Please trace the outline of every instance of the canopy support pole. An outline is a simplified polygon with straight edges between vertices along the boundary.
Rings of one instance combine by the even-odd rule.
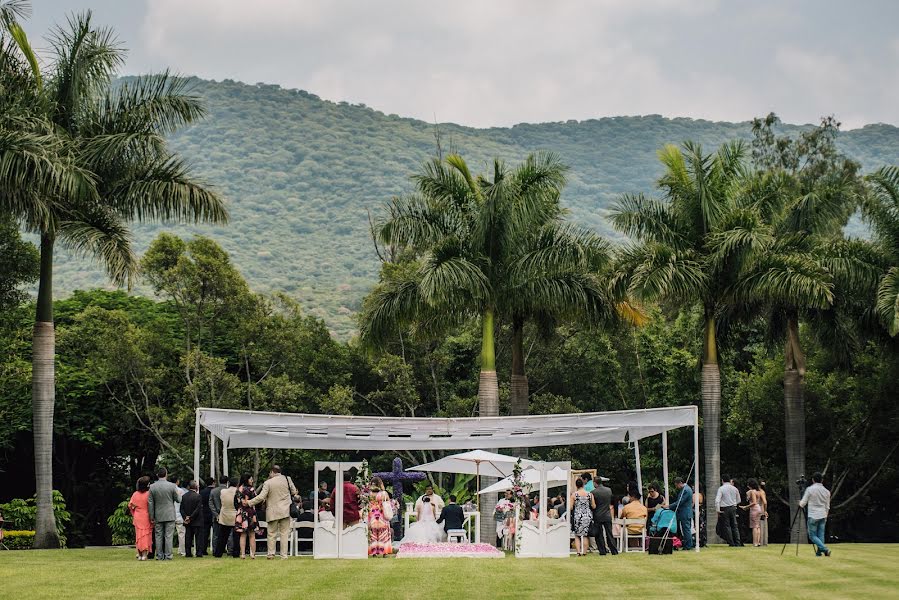
[[[228,456],[228,451],[226,442],[222,439],[222,461],[223,475],[230,477],[229,463]],[[317,512],[317,506],[316,509]]]
[[[193,479],[199,480],[200,466],[200,442],[201,438],[200,413],[197,409],[195,420],[194,449],[193,472]]]
[[[638,486],[638,490],[642,498],[644,493],[643,488],[643,484],[641,466],[640,452],[639,445],[639,439],[634,440],[634,450],[636,469],[636,473]]]
[[[669,503],[669,480],[668,457],[667,431],[663,431],[661,435],[662,443],[662,449],[664,490],[665,503]]]
[[[694,491],[693,497],[694,501],[694,529],[696,536],[695,551],[700,552],[700,517],[699,484],[700,480],[699,441],[699,428],[698,407],[696,407],[694,422],[694,461],[695,466]]]
[[[212,481],[215,482],[216,476],[215,472],[217,465],[217,446],[216,437],[210,433],[210,470],[209,474]]]

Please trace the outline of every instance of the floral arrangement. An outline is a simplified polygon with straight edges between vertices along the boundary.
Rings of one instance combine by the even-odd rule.
[[[358,490],[358,498],[361,520],[366,523],[368,522],[368,516],[370,509],[370,504],[374,495],[371,488],[371,482],[372,476],[368,461],[364,459],[358,472],[354,482]]]
[[[516,516],[515,531],[515,545],[516,553],[520,548],[520,534],[522,522],[526,511],[529,513],[530,507],[528,500],[532,485],[522,477],[522,463],[520,457],[514,466],[512,476],[512,485],[513,501],[514,507],[519,509],[515,511]]]

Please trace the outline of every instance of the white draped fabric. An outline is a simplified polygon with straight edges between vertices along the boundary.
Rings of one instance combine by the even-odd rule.
[[[638,410],[569,414],[463,418],[411,418],[299,414],[203,408],[198,408],[198,424],[223,441],[223,448],[265,448],[343,450],[458,450],[476,448],[513,448],[595,443],[618,443],[640,439],[681,427],[694,426],[698,413],[695,406]]]

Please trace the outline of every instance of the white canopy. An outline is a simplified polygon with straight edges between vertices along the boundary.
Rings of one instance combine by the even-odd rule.
[[[197,409],[198,427],[202,426],[223,442],[224,448],[261,448],[347,450],[462,450],[474,448],[518,448],[593,443],[618,443],[637,440],[686,426],[695,426],[698,420],[698,411],[696,406],[684,406],[636,410],[567,414],[462,418],[413,418],[300,414],[205,408]]]
[[[556,487],[568,484],[568,473],[570,472],[559,467],[555,467],[547,472],[547,487]],[[497,492],[501,492],[512,488],[512,476],[508,476],[493,484],[479,491],[478,494],[483,494]],[[524,469],[521,474],[524,481],[531,484],[539,484],[540,480],[540,472],[533,469]]]
[[[436,461],[413,467],[409,470],[448,473],[473,474],[492,477],[505,477],[510,476],[519,458],[480,450],[475,450],[444,457]],[[521,459],[523,465],[533,464],[535,462],[525,459]]]

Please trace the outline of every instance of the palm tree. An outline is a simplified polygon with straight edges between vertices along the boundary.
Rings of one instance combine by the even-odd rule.
[[[148,219],[225,222],[228,216],[220,197],[194,180],[184,163],[167,149],[165,136],[184,124],[194,122],[205,113],[199,98],[187,92],[186,81],[166,74],[138,79],[113,88],[112,78],[125,57],[111,30],[94,26],[89,12],[69,18],[66,26],[56,28],[51,34],[52,62],[41,70],[23,33],[15,37],[20,55],[31,67],[30,85],[38,101],[32,106],[33,119],[49,121],[63,148],[72,156],[75,170],[91,185],[78,185],[72,194],[63,187],[56,193],[27,194],[30,203],[13,207],[24,226],[39,235],[41,260],[33,348],[33,406],[37,511],[35,548],[51,548],[59,546],[52,509],[52,442],[55,395],[54,349],[55,345],[52,303],[53,255],[57,242],[77,253],[101,261],[114,282],[122,283],[134,275],[136,266],[127,225],[128,221]],[[18,177],[30,179],[27,170]]]
[[[704,154],[698,143],[686,142],[681,150],[668,144],[658,153],[665,170],[658,183],[664,199],[649,198],[641,194],[625,194],[612,209],[611,220],[617,229],[635,239],[637,243],[624,247],[619,254],[615,285],[627,289],[630,294],[650,301],[665,300],[686,304],[700,304],[704,325],[700,360],[705,489],[706,498],[714,498],[720,483],[720,431],[721,385],[719,366],[718,323],[732,307],[733,301],[728,290],[741,261],[757,241],[759,223],[744,212],[737,210],[736,196],[744,176],[745,146],[739,142],[724,144],[712,155]],[[746,235],[729,237],[726,244],[719,238],[739,225],[743,226]],[[708,529],[714,532],[718,514],[708,511]]]
[[[494,161],[491,177],[473,176],[463,158],[452,154],[444,160],[435,159],[425,164],[422,174],[415,177],[416,193],[406,197],[393,199],[389,208],[389,219],[380,225],[378,235],[384,244],[400,248],[416,260],[416,268],[397,269],[395,276],[382,282],[369,297],[362,319],[361,331],[363,340],[376,343],[385,340],[400,328],[412,325],[432,335],[471,318],[479,318],[481,325],[481,347],[478,404],[480,416],[499,416],[499,393],[495,362],[495,321],[499,311],[512,304],[505,295],[522,282],[511,283],[510,272],[515,268],[520,275],[528,259],[513,265],[518,255],[519,243],[534,226],[550,222],[553,215],[558,215],[557,200],[564,182],[565,168],[553,153],[535,153],[511,171],[499,160]],[[486,515],[481,524],[486,533],[491,529]],[[530,261],[539,265],[539,255]],[[493,506],[487,497],[484,505]]]
[[[859,194],[858,164],[840,155],[834,146],[839,124],[831,118],[824,118],[820,127],[801,134],[799,140],[775,137],[772,128],[780,122],[773,114],[753,122],[755,160],[763,170],[756,173],[742,201],[766,223],[768,236],[744,264],[740,279],[734,288],[734,294],[741,302],[764,302],[771,335],[784,343],[784,379],[785,443],[791,519],[795,513],[800,490],[797,481],[806,471],[805,405],[804,400],[806,365],[799,322],[806,316],[821,331],[841,321],[827,316],[841,310],[853,294],[873,286],[873,275],[878,269],[868,243],[843,240],[842,228],[857,205]],[[800,526],[791,532],[793,541],[805,539],[805,523],[800,519]],[[838,337],[844,347],[856,336],[847,330]]]
[[[899,331],[899,167],[891,166],[882,168],[867,176],[871,193],[864,204],[865,216],[872,226],[880,248],[889,265],[879,282],[876,294],[876,311],[880,320],[891,336],[895,336]]]

